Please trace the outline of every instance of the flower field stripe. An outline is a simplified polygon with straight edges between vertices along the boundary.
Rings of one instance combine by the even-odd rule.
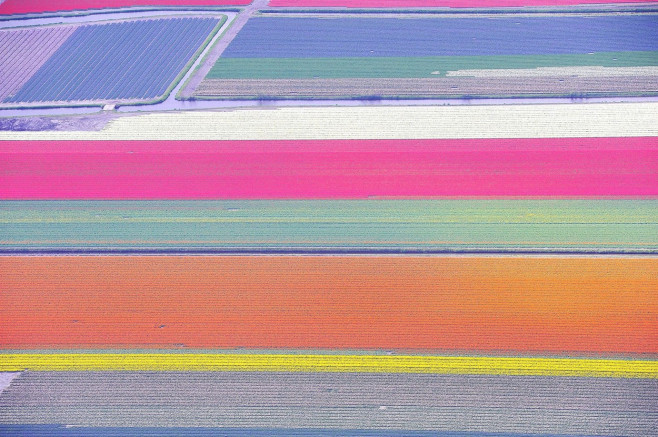
[[[0,254],[47,254],[68,253],[97,254],[158,253],[162,254],[299,253],[401,253],[546,253],[637,254],[658,253],[658,200],[646,199],[620,200],[616,199],[572,200],[488,199],[413,200],[372,199],[368,200],[194,201],[0,201]]]
[[[642,138],[474,140],[388,141],[212,142],[191,146],[186,142],[71,143],[67,145],[60,142],[0,143],[0,199],[282,199],[400,197],[635,197],[658,195],[658,139]]]
[[[193,94],[198,99],[383,99],[507,97],[571,97],[650,96],[658,94],[656,70],[638,71],[621,65],[650,66],[658,62],[653,36],[658,28],[658,15],[649,13],[628,15],[612,14],[592,15],[499,15],[486,17],[467,15],[436,15],[429,18],[353,16],[344,17],[262,16],[251,19],[228,47]],[[511,71],[525,68],[526,76],[518,77],[519,71]],[[482,80],[477,73],[485,69],[486,80]],[[595,65],[595,71],[581,68]],[[536,71],[549,66],[550,71]]]
[[[181,140],[187,141],[222,140],[259,140],[390,139],[479,139],[633,137],[658,137],[658,103],[648,102],[626,103],[594,103],[495,105],[478,104],[459,106],[398,105],[389,103],[389,105],[358,106],[282,107],[266,111],[255,111],[251,109],[224,111],[188,111],[156,113],[123,117],[112,120],[100,131],[82,130],[44,131],[0,131],[0,150],[5,150],[6,140],[88,141],[99,140],[158,140],[162,141]]]
[[[50,435],[63,436],[228,436],[399,437],[495,437],[501,433],[511,437],[582,435],[648,435],[652,425],[652,402],[658,392],[658,379],[641,378],[411,373],[352,372],[155,371],[29,371],[21,373],[0,401],[5,425],[0,425],[0,434],[40,436]],[[65,422],[68,426],[17,424],[54,424]],[[51,399],[59,400],[53,407]],[[481,431],[458,432],[465,429]],[[134,428],[116,428],[129,425]]]
[[[0,76],[3,80],[0,84],[0,102],[20,89],[31,77],[70,36],[75,30],[77,26],[61,26],[55,27],[14,30],[0,30]]]
[[[5,0],[0,6],[0,15],[24,14],[48,12],[59,12],[92,9],[120,8],[124,7],[145,6],[207,6],[246,5],[252,2],[249,0],[139,0],[58,0],[55,2],[45,2],[42,0]]]
[[[526,375],[633,378],[658,378],[658,362],[649,360],[568,358],[486,357],[425,356],[337,355],[235,354],[209,353],[205,354],[165,353],[98,353],[54,354],[6,353],[0,355],[0,371],[109,371],[256,371],[287,372],[357,372],[506,375]]]
[[[97,24],[79,26],[73,33],[24,84],[16,93],[3,101],[8,103],[39,102],[91,101],[113,99],[149,99],[162,95],[199,47],[219,22],[217,18],[188,18],[179,18],[139,20],[115,23]],[[121,35],[120,39],[116,38],[117,33]],[[86,50],[80,50],[81,44]]]
[[[658,296],[652,291],[658,288],[657,258],[511,257],[285,256],[133,256],[13,257],[0,257],[1,282],[0,309],[0,347],[5,348],[151,348],[158,347],[280,349],[346,349],[357,350],[510,351],[533,353],[657,354]]]
[[[611,70],[647,66],[658,66],[658,51],[646,52],[615,52],[584,54],[488,56],[416,57],[361,57],[339,58],[220,58],[207,75],[206,79],[281,79],[304,78],[400,78],[445,77],[447,73],[461,70],[506,69],[531,69],[553,67],[573,67],[586,66],[607,67]],[[569,74],[569,68],[564,68],[565,74]],[[636,73],[630,68],[630,75]]]
[[[58,436],[395,437],[562,437],[655,435],[658,417],[658,4],[655,0],[403,0],[0,0],[0,21],[15,28],[0,33],[0,143],[0,435]],[[90,106],[74,116],[75,105]]]
[[[654,37],[658,23],[658,14],[641,14],[635,15],[613,14],[592,16],[532,16],[460,17],[408,18],[402,19],[353,17],[341,18],[295,17],[252,17],[221,56],[225,58],[308,58],[470,56],[539,55],[583,54],[606,52],[658,51],[658,42]]]
[[[641,73],[621,72],[600,76],[599,72],[582,74],[575,72],[561,71],[557,74],[536,70],[459,70],[444,78],[342,78],[304,79],[204,79],[193,95],[202,99],[235,99],[244,101],[259,99],[289,100],[295,98],[310,100],[346,99],[351,100],[393,100],[416,99],[513,98],[557,98],[648,97],[658,94],[658,76],[652,72]]]

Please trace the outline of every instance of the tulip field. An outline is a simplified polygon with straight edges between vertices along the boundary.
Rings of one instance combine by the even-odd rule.
[[[0,31],[0,38],[6,37],[8,50],[28,52],[29,56],[21,57],[16,68],[16,61],[7,58],[0,61],[9,71],[3,103],[14,104],[26,103],[33,104],[109,101],[136,101],[152,99],[162,95],[219,22],[217,18],[174,18],[127,21],[107,24],[82,25],[77,27],[51,28],[53,44],[58,44],[57,50],[49,52],[25,50],[30,41],[40,44],[33,36],[35,32],[38,38],[45,39],[44,31],[24,31],[16,35],[17,31]],[[31,68],[38,53],[39,69]],[[26,70],[32,74],[26,76]]]
[[[0,436],[57,437],[646,437],[658,435],[658,0],[0,0]]]
[[[611,15],[607,16],[534,16],[482,18],[478,17],[382,18],[259,17],[251,20],[233,41],[196,91],[197,97],[244,98],[387,98],[489,96],[653,95],[658,93],[658,40],[653,37],[658,29],[658,19],[653,15]]]
[[[51,2],[39,0],[5,0],[0,6],[0,15],[25,14],[35,14],[47,12],[59,12],[128,7],[188,6],[219,6],[236,5],[236,6],[249,4],[251,0],[137,0],[59,0]]]

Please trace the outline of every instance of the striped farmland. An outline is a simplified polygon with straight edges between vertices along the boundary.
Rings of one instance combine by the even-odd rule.
[[[0,76],[2,80],[0,84],[0,102],[17,92],[61,45],[68,39],[75,30],[76,26],[57,26],[51,27],[16,30],[0,30]]]
[[[0,400],[7,421],[15,424],[66,423],[70,426],[18,425],[0,427],[0,432],[35,435],[78,436],[82,435],[165,436],[319,436],[417,437],[442,436],[493,437],[495,432],[514,437],[534,435],[650,435],[656,416],[650,405],[658,393],[658,380],[535,376],[384,374],[353,373],[209,372],[102,372],[26,372],[13,382],[12,386]],[[130,424],[133,428],[105,428],[117,423]],[[58,406],[53,408],[51,399],[59,399]]]
[[[0,155],[5,158],[0,164],[0,196],[5,199],[311,199],[361,199],[371,197],[545,197],[594,198],[604,196],[633,197],[658,195],[658,185],[654,184],[658,163],[658,144],[655,137],[632,138],[504,139],[475,140],[303,141],[220,141],[196,142],[190,150],[186,142],[139,141],[87,143],[83,142],[7,142],[0,145]]]
[[[617,199],[467,200],[370,200],[189,201],[21,201],[0,203],[0,254],[278,254],[283,253],[314,254],[444,254],[454,253],[620,254],[648,254],[658,250],[658,203],[651,199],[621,200]]]
[[[550,354],[657,355],[658,276],[656,259],[632,258],[401,257],[191,256],[136,257],[54,256],[32,257],[0,257],[2,276],[0,344],[9,349],[134,348],[363,350],[470,351],[474,354]]]
[[[649,435],[655,424],[656,321],[655,195],[631,199],[398,199],[278,201],[148,202],[2,202],[2,229],[9,254],[0,258],[0,370],[15,376],[0,396],[0,435],[388,435],[562,435]],[[12,178],[41,162],[49,161],[64,174],[70,171],[57,163],[56,155],[78,158],[108,152],[142,156],[183,150],[202,155],[227,148],[238,154],[272,151],[302,157],[312,144],[317,152],[363,153],[370,150],[410,153],[470,149],[473,162],[489,153],[523,152],[621,153],[607,171],[655,176],[652,137],[553,140],[518,140],[282,142],[4,142],[4,177]],[[336,241],[403,248],[405,239],[421,244],[442,231],[456,243],[477,248],[479,238],[498,238],[497,252],[522,245],[543,249],[555,242],[579,255],[542,257],[520,256],[338,256]],[[283,256],[185,256],[184,250],[202,240],[217,248],[225,243],[264,248],[280,239],[302,248],[327,247],[333,256],[294,256],[288,245]],[[164,256],[91,256],[108,243],[115,246],[161,245]],[[606,162],[593,155],[559,177]],[[603,242],[619,254],[594,257],[584,256]],[[644,257],[620,256],[627,246],[645,248]],[[81,249],[82,256],[55,256],[60,249]],[[30,247],[42,248],[41,256],[23,256]],[[605,189],[626,186],[618,177]],[[87,170],[108,168],[91,160]],[[142,176],[158,167],[142,166]],[[459,234],[448,223],[465,226]],[[399,182],[416,174],[396,175]],[[379,238],[372,232],[381,223]]]
[[[0,436],[349,436],[392,437],[651,436],[656,435],[658,382],[658,112],[654,103],[428,106],[389,105],[280,107],[273,110],[177,111],[121,117],[103,112],[99,120],[114,118],[102,129],[64,131],[0,132]],[[312,28],[267,55],[219,58],[232,61],[233,88],[259,80],[284,97],[302,89],[295,80],[335,98],[334,86],[379,93],[374,82],[400,97],[402,86],[428,89],[427,81],[470,90],[507,87],[519,95],[536,91],[601,92],[623,96],[646,93],[655,79],[654,14],[592,16],[595,26],[562,32],[547,24],[523,29],[551,53],[507,53],[518,41],[498,45],[452,32],[470,50],[491,49],[499,54],[410,53],[443,48],[429,40],[407,41],[412,31],[386,38],[407,43],[408,55],[376,39],[388,31],[374,27],[348,57],[325,56],[344,35],[335,34],[318,48]],[[249,19],[259,2],[237,15],[232,31],[265,18]],[[553,46],[540,42],[551,31],[569,36]],[[254,50],[267,49],[272,40],[254,40]],[[578,52],[591,42],[604,51]],[[257,79],[247,77],[266,59]],[[85,4],[65,1],[42,8]]]
[[[5,103],[58,102],[84,102],[130,100],[136,101],[152,99],[162,95],[219,22],[217,18],[169,18],[163,19],[141,20],[79,26],[71,36],[13,96],[5,99]]]
[[[545,55],[601,53],[623,51],[658,51],[658,42],[652,37],[658,22],[655,14],[623,15],[517,17],[483,18],[479,17],[467,18],[335,18],[323,19],[312,17],[257,17],[249,21],[232,45],[222,54],[226,58],[268,57],[273,58],[344,57],[484,56],[513,55]],[[376,30],[378,38],[371,38]]]
[[[559,95],[563,96],[602,95],[647,95],[656,93],[658,53],[653,36],[658,28],[655,14],[642,15],[554,16],[447,17],[415,18],[366,18],[264,17],[252,19],[229,46],[196,91],[196,97],[255,98],[374,98]]]
[[[211,6],[242,5],[249,4],[249,0],[59,0],[55,3],[50,3],[39,0],[6,0],[0,4],[0,15],[27,14],[49,12],[57,12],[74,11],[94,9],[102,9],[132,7],[137,6],[150,7],[175,6],[186,6],[190,7],[201,6]]]

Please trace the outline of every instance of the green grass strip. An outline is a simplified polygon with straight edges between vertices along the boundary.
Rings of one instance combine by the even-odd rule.
[[[102,201],[72,201],[0,202],[0,248],[33,247],[185,247],[189,246],[221,248],[226,247],[409,247],[510,249],[515,248],[559,248],[573,250],[658,250],[658,200],[559,199],[377,200],[193,201]]]
[[[568,67],[587,66],[622,67],[658,66],[658,51],[647,52],[607,52],[587,54],[494,56],[400,57],[330,58],[220,58],[207,75],[207,79],[299,79],[322,78],[425,78],[445,76],[448,71],[479,69],[526,69],[542,67]]]

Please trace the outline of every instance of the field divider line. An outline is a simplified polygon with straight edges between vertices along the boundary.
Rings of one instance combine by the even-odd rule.
[[[11,372],[27,370],[36,371],[253,371],[264,372],[323,372],[461,374],[486,375],[537,375],[575,377],[658,378],[658,361],[637,359],[560,358],[444,356],[398,355],[353,355],[198,353],[82,353],[10,353],[0,354],[0,371]]]

